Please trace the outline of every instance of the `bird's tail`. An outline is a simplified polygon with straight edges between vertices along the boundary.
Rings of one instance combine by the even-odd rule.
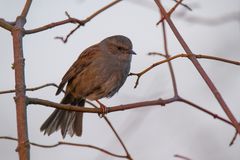
[[[42,131],[46,134],[49,135],[58,130],[61,129],[61,133],[63,138],[65,138],[66,134],[68,134],[71,136],[75,135],[80,136],[82,135],[82,127],[83,113],[81,112],[70,111],[55,109],[54,111],[42,125],[40,129]],[[85,99],[77,99],[72,96],[73,95],[68,94],[62,99],[61,103],[64,104],[69,104],[81,107],[84,107],[85,101]]]

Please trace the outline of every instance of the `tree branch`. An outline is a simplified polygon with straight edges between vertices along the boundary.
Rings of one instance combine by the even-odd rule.
[[[170,103],[177,102],[182,102],[191,106],[207,114],[212,116],[215,120],[216,119],[220,120],[232,126],[234,126],[231,122],[223,118],[216,114],[212,113],[212,112],[197,105],[192,102],[178,96],[174,96],[174,97],[166,99],[160,99],[148,101],[139,102],[128,104],[115,106],[107,107],[107,113],[120,111],[132,109],[145,107],[160,106],[164,106]],[[43,105],[43,106],[55,108],[64,110],[80,112],[93,113],[102,113],[103,115],[103,112],[101,108],[97,108],[79,107],[65,104],[61,104],[49,101],[36,98],[27,98],[28,102],[28,104]]]
[[[122,0],[116,0],[114,1],[97,11],[85,19],[83,20],[75,19],[77,18],[68,17],[68,19],[52,23],[45,25],[41,27],[29,30],[25,30],[25,34],[30,34],[39,32],[47,30],[58,26],[61,25],[69,23],[75,23],[73,24],[77,23],[79,25],[78,29],[81,26],[83,26],[88,22],[101,13],[107,9],[111,7]]]
[[[1,27],[11,32],[12,28],[13,30],[13,25],[12,25],[8,22],[1,18],[0,19],[0,27]]]
[[[54,83],[48,83],[37,87],[29,88],[26,89],[26,91],[35,91],[46,87],[53,86],[57,88],[59,88],[57,87],[59,86]],[[0,91],[0,94],[3,94],[14,93],[17,91],[13,89],[10,90]],[[64,92],[63,90],[62,92]]]
[[[227,59],[214,56],[205,55],[201,54],[198,55],[194,54],[186,54],[182,53],[184,54],[179,54],[168,58],[164,60],[157,62],[148,67],[142,71],[138,73],[130,73],[129,76],[137,76],[137,78],[134,88],[136,88],[137,87],[139,83],[139,79],[147,72],[159,65],[164,63],[169,62],[177,58],[183,57],[187,58],[194,57],[201,59],[206,59],[219,61],[227,63],[236,65],[240,65],[240,61],[236,61],[230,60]],[[151,55],[156,54],[156,52],[151,52]],[[163,55],[161,54],[160,54],[161,56]]]
[[[27,15],[31,5],[32,1],[33,0],[26,0],[26,2],[22,11],[21,16],[22,17],[26,18]]]
[[[18,145],[17,150],[19,155],[19,159],[22,160],[29,160],[30,158],[30,154],[28,142],[27,118],[26,105],[25,80],[24,65],[23,46],[22,42],[23,34],[23,27],[26,21],[27,20],[23,17],[19,16],[18,18],[17,16],[16,24],[12,30],[13,44],[14,56],[14,60],[15,80],[15,85],[16,95],[15,99],[16,107],[16,113],[18,141]]]
[[[173,32],[187,54],[191,56],[189,58],[197,70],[204,80],[215,97],[226,114],[230,120],[231,120],[240,135],[240,126],[229,108],[223,99],[220,93],[213,83],[204,70],[198,61],[196,57],[195,57],[190,49],[186,43],[183,38],[178,31],[171,19],[167,14],[164,8],[159,0],[154,0],[159,8],[161,12],[165,17],[165,18]]]
[[[182,2],[184,0],[179,0],[181,1],[174,1],[176,2],[175,6],[171,8],[171,9],[167,14],[170,18],[171,15],[175,10]],[[155,24],[158,25],[165,19],[165,16],[161,14],[161,19]]]
[[[128,157],[121,155],[110,152],[102,148],[95,146],[87,144],[80,144],[67,142],[61,141],[58,142],[58,143],[50,145],[45,145],[32,142],[29,142],[29,144],[31,144],[33,146],[44,148],[53,148],[57,147],[61,145],[71,146],[80,147],[84,147],[94,149],[104,153],[110,155],[114,157],[123,158],[128,158]],[[0,136],[0,139],[5,139],[9,140],[18,141],[18,139],[16,138],[5,136]]]

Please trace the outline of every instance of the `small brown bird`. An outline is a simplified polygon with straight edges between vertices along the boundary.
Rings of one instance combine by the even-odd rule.
[[[129,73],[132,54],[136,54],[132,49],[132,42],[126,37],[121,35],[117,35],[106,38],[99,43],[92,46],[83,51],[78,58],[73,64],[63,77],[61,82],[56,93],[57,96],[61,91],[67,82],[66,92],[61,102],[63,104],[69,104],[81,107],[84,107],[85,99],[96,100],[106,97],[108,98],[113,96],[120,88],[124,83]],[[61,129],[61,133],[64,139],[67,133],[71,136],[75,135],[80,136],[82,135],[82,125],[83,113],[81,112],[69,111],[56,109],[41,126],[40,130],[49,135],[58,130]]]

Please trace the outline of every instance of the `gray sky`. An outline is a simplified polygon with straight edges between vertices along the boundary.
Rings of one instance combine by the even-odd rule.
[[[26,61],[26,83],[28,88],[52,82],[58,84],[66,71],[84,49],[110,35],[121,34],[127,36],[132,40],[137,56],[133,57],[131,72],[138,72],[155,62],[163,59],[157,56],[146,56],[149,51],[163,52],[162,27],[156,27],[156,23],[159,19],[159,13],[153,1],[147,0],[127,0],[120,3],[96,17],[75,33],[66,44],[54,39],[55,36],[63,36],[76,26],[69,24],[40,33],[24,36],[24,54]],[[132,157],[137,160],[156,159],[172,160],[174,154],[184,155],[194,160],[238,160],[240,156],[240,144],[239,137],[234,145],[230,148],[228,145],[235,131],[232,127],[183,103],[174,103],[163,107],[149,107],[121,112],[112,113],[108,116],[125,143]],[[192,13],[180,6],[172,18],[180,32],[195,54],[208,54],[235,60],[239,60],[240,43],[240,0],[210,0],[185,0],[193,9]],[[136,78],[131,76],[116,95],[110,99],[102,99],[101,101],[108,106],[161,98],[168,98],[172,96],[172,87],[167,65],[161,65],[143,76],[137,89],[133,88]],[[42,1],[34,1],[27,18],[26,30],[37,27],[66,18],[64,12],[68,11],[72,17],[83,19],[111,1],[105,0],[101,1],[95,0],[88,1],[80,0],[65,1],[61,0]],[[225,114],[220,107],[202,79],[189,61],[184,59],[173,60],[173,65],[177,80],[180,95],[225,118]],[[207,60],[199,60],[204,68],[217,87],[234,114],[239,120],[240,106],[239,108],[240,72],[239,67],[219,62]],[[66,141],[90,144],[102,147],[116,153],[123,153],[123,150],[106,123],[95,114],[84,114],[83,136],[71,138],[67,136]],[[52,149],[43,149],[32,146],[31,151],[31,159],[36,160],[53,158],[58,160],[75,159],[114,159],[114,158],[91,149],[63,146]],[[59,132],[49,137],[42,134],[39,129],[44,120],[49,116],[53,109],[40,106],[28,106],[28,125],[30,141],[43,144],[52,144],[62,140]],[[12,41],[10,33],[0,28],[0,50],[1,56],[0,61],[1,67],[0,90],[14,89],[14,73],[11,67],[13,60]],[[16,130],[15,107],[12,94],[7,95],[0,95],[0,104],[1,108],[0,115],[0,136],[9,136],[16,137]],[[0,17],[12,22],[21,11],[24,1],[0,0]],[[0,151],[1,159],[19,159],[15,150],[16,142],[5,140],[0,140]],[[63,95],[55,96],[55,88],[50,87],[42,90],[27,93],[28,96],[59,102]],[[183,50],[167,26],[170,55],[183,53]],[[220,25],[208,25],[202,22],[189,22],[190,17],[198,17],[207,20],[213,20],[220,17],[229,17],[234,17],[226,19]],[[170,7],[175,4],[171,1],[164,1],[165,6]],[[185,13],[184,17],[180,16]]]

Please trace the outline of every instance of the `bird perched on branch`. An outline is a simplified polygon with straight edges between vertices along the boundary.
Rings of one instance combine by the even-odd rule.
[[[63,77],[61,82],[56,93],[57,96],[66,84],[67,84],[65,95],[60,103],[65,104],[69,104],[81,107],[84,107],[85,101],[86,99],[91,100],[95,100],[99,102],[98,100],[104,97],[108,98],[113,96],[119,90],[126,80],[130,69],[132,54],[136,54],[132,49],[132,42],[127,37],[120,35],[116,35],[107,38],[96,44],[91,46],[82,52],[78,58],[69,69]],[[62,135],[64,139],[67,134],[71,136],[75,135],[80,136],[82,135],[82,125],[83,113],[81,112],[69,111],[56,109],[41,126],[40,130],[49,135],[56,131],[60,129]],[[105,108],[100,102],[100,106],[105,113]]]

